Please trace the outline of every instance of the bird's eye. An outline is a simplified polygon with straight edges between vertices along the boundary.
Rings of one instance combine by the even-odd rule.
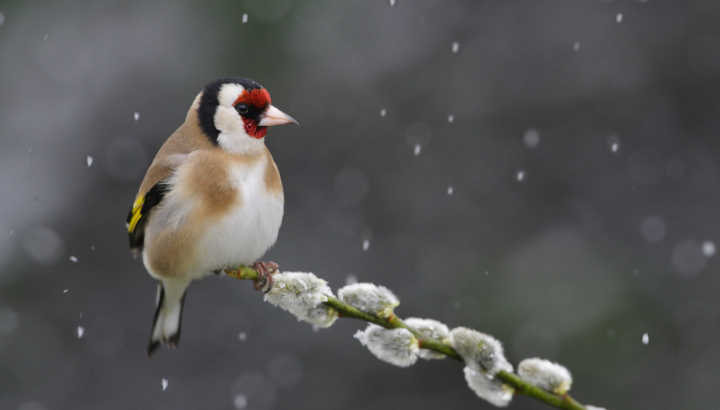
[[[241,114],[247,114],[249,111],[249,107],[247,104],[243,103],[236,105],[236,107],[237,111]]]

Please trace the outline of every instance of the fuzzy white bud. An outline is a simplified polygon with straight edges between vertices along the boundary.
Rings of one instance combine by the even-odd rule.
[[[565,394],[570,389],[572,382],[572,377],[569,371],[564,367],[556,363],[553,363],[547,360],[536,358],[522,360],[518,366],[518,374],[521,378],[534,385],[542,389],[561,395]]]
[[[498,407],[506,407],[510,402],[515,391],[512,387],[502,383],[498,380],[480,371],[477,371],[467,366],[464,369],[465,378],[469,386],[476,394],[479,397]]]
[[[399,300],[390,290],[383,286],[379,286],[369,283],[355,283],[344,287],[338,290],[338,298],[342,301],[353,306],[366,313],[385,318],[392,316],[394,308],[400,304]]]
[[[452,346],[464,360],[467,366],[476,371],[487,372],[493,375],[500,371],[512,372],[514,367],[505,359],[503,348],[500,342],[491,336],[484,334],[480,332],[462,327],[454,328],[450,333],[449,340]]]
[[[364,345],[377,357],[382,360],[400,367],[407,367],[415,363],[417,359],[416,353],[419,351],[418,341],[412,333],[408,330],[403,328],[389,329],[373,324],[369,324],[365,331],[358,331],[354,336]]]
[[[327,295],[332,296],[332,292],[325,281],[318,278],[312,273],[290,272],[273,274],[274,285],[264,298],[268,302],[285,310],[295,315],[299,319],[321,327],[330,327],[338,317],[339,312],[321,303],[327,301]]]
[[[412,318],[404,319],[405,324],[415,329],[423,335],[436,340],[441,341],[449,337],[449,329],[445,324],[431,319]],[[421,348],[416,355],[426,360],[437,359],[443,359],[447,356],[443,354],[432,350]]]

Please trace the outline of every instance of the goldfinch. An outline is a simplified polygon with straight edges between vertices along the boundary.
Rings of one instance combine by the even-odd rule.
[[[159,282],[157,304],[148,351],[150,357],[160,344],[178,347],[184,297],[190,282],[226,268],[242,265],[252,266],[262,274],[256,290],[272,279],[267,270],[277,269],[276,264],[256,262],[276,241],[283,217],[284,195],[278,168],[264,142],[268,126],[298,122],[272,105],[269,93],[255,81],[244,78],[222,78],[210,83],[197,95],[183,123],[161,147],[145,175],[127,220],[130,248],[136,255],[140,255],[149,274]]]

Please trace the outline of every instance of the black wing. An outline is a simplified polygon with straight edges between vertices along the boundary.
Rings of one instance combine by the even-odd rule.
[[[144,234],[147,218],[151,210],[161,202],[169,188],[166,180],[162,180],[153,186],[144,196],[138,197],[128,215],[126,224],[128,229],[130,249],[136,254],[142,251],[144,243]]]

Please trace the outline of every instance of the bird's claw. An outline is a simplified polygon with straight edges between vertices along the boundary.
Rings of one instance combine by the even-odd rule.
[[[253,264],[252,268],[258,272],[258,278],[254,281],[253,285],[255,290],[257,291],[265,289],[263,293],[268,293],[272,288],[274,284],[274,280],[271,274],[277,273],[279,268],[278,264],[271,262],[257,262]]]

